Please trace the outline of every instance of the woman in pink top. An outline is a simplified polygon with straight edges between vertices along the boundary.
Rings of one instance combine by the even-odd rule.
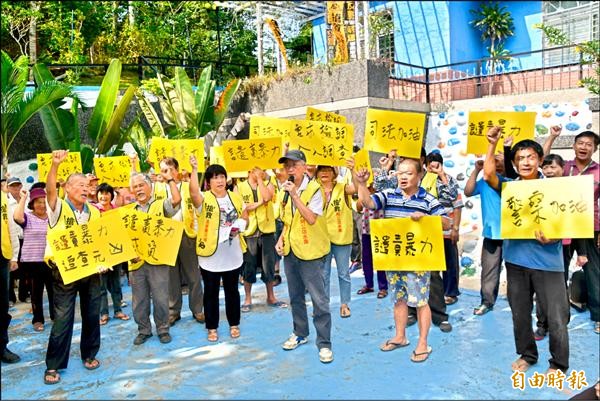
[[[31,299],[33,316],[32,323],[35,331],[40,332],[44,330],[43,293],[45,285],[48,296],[50,319],[54,319],[53,283],[51,270],[44,261],[44,253],[46,245],[46,237],[48,226],[48,219],[46,211],[46,191],[38,186],[30,191],[22,190],[20,200],[13,215],[14,221],[23,228],[23,243],[20,262],[21,268],[28,272],[32,280],[32,288]],[[24,210],[29,193],[28,211]]]

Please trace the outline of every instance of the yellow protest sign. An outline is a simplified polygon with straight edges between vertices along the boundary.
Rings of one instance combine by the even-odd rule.
[[[533,139],[535,126],[536,112],[515,112],[471,111],[469,114],[469,121],[467,131],[467,153],[476,154],[486,154],[489,143],[486,137],[487,131],[492,127],[496,125],[502,127],[501,136],[497,144],[496,153],[503,150],[503,141],[505,137],[513,135],[513,145],[524,139]]]
[[[154,165],[154,169],[158,171],[159,167],[159,162],[165,157],[173,157],[179,162],[179,171],[186,170],[190,172],[192,168],[189,162],[189,156],[193,154],[198,161],[198,171],[204,171],[204,163],[201,162],[204,160],[204,139],[179,139],[175,140],[158,137],[153,137],[150,147],[148,158]]]
[[[364,148],[373,151],[386,153],[391,150],[396,149],[398,155],[413,158],[419,158],[424,137],[426,116],[422,113],[389,111],[387,110],[367,109]]]
[[[594,234],[594,199],[593,195],[594,185],[593,175],[577,176],[507,182],[503,184],[501,199],[501,237],[507,239],[527,239],[535,238],[535,231],[541,230],[546,238],[552,239],[573,238],[592,238]]]
[[[371,240],[371,247],[373,258],[373,266],[375,270],[414,271],[442,271],[446,270],[441,216],[424,216],[418,221],[407,218],[378,219],[370,220]]]
[[[354,155],[354,160],[355,166],[353,170],[358,171],[363,168],[365,168],[371,173],[367,182],[368,187],[373,181],[373,173],[370,162],[369,151],[365,149],[361,149],[356,153]]]
[[[249,137],[250,139],[271,137],[283,138],[284,142],[288,142],[291,129],[292,120],[287,119],[259,116],[251,116],[250,120]]]
[[[264,169],[276,168],[280,166],[279,159],[283,155],[282,138],[258,138],[256,139],[223,141],[222,145],[225,164],[228,171],[232,171],[239,172],[252,170],[255,166]]]
[[[224,154],[223,146],[212,146],[210,149],[210,164],[219,164],[227,169]],[[234,178],[243,178],[247,177],[248,170],[242,171],[227,171],[228,176]]]
[[[100,183],[107,183],[115,187],[129,187],[130,183],[129,182],[131,171],[131,159],[127,156],[114,156],[110,157],[99,157],[93,159],[94,167],[94,172]],[[139,160],[136,164],[136,171],[140,171]]]
[[[307,107],[306,116],[306,120],[315,121],[322,121],[338,123],[346,123],[346,117],[336,113],[330,112],[325,111],[311,107]]]
[[[57,177],[58,181],[66,181],[69,175],[82,172],[82,166],[80,152],[69,152],[66,159],[59,165]],[[37,154],[38,174],[39,181],[45,182],[52,163],[52,153],[41,153]]]
[[[47,240],[52,250],[54,260],[58,267],[64,283],[68,284],[80,279],[97,273],[99,267],[110,267],[129,260],[135,258],[136,254],[131,240],[123,228],[119,215],[116,211],[103,213],[100,219],[93,220],[87,224],[75,225],[68,229],[58,230],[48,230]]]
[[[131,208],[118,208],[122,223],[120,227],[125,227],[126,231],[130,237],[138,257],[153,265],[166,265],[173,266],[175,265],[184,226],[183,222],[177,221],[170,218],[148,214]]]
[[[290,134],[289,149],[298,149],[304,152],[308,164],[338,166],[345,166],[347,158],[352,154],[354,134],[353,125],[349,124],[339,124],[319,121],[297,120],[292,120],[292,130]]]

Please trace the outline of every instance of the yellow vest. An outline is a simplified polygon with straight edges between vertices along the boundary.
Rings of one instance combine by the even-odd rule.
[[[13,256],[12,247],[8,222],[8,199],[7,194],[0,190],[1,194],[1,245],[2,255],[5,259],[10,260]]]
[[[183,181],[177,184],[181,197],[181,208],[185,232],[189,238],[196,238],[195,215],[195,208],[191,199],[189,189],[189,183]],[[154,184],[153,195],[155,200],[163,200],[167,198],[169,194],[168,188],[168,184],[157,182]]]
[[[437,188],[437,183],[438,175],[434,173],[428,172],[427,172],[423,178],[420,184],[420,186],[424,188],[424,189],[435,197],[437,198],[438,197]]]
[[[313,260],[327,255],[330,251],[330,243],[327,231],[327,224],[324,216],[318,216],[315,223],[311,225],[305,220],[297,210],[292,215],[292,201],[290,198],[286,205],[281,207],[281,218],[284,224],[283,234],[284,242],[284,255],[288,255],[291,249],[295,256],[303,260]],[[321,187],[315,180],[311,180],[306,188],[300,195],[300,199],[305,205],[309,204],[311,199],[317,191],[322,191]]]
[[[350,204],[349,197],[345,193],[345,184],[341,183],[336,183],[333,188],[330,199],[326,206],[324,213],[326,217],[329,240],[336,245],[347,245],[352,243],[353,237],[353,227],[352,210],[349,205]]]
[[[163,206],[164,198],[162,199],[154,199],[150,205],[147,214],[160,217],[164,217],[164,208]],[[140,258],[140,261],[134,263],[128,260],[128,270],[133,271],[138,269],[144,264],[144,260]],[[124,206],[123,207],[137,210],[141,212],[141,210],[138,210],[137,207],[138,206],[137,202],[134,202]],[[147,261],[145,261],[149,264],[153,264]]]
[[[71,227],[78,223],[75,213],[71,208],[69,204],[66,200],[58,198],[56,202],[61,202],[61,209],[60,214],[56,223],[54,226],[49,226],[49,230],[63,230]],[[84,207],[87,207],[90,216],[88,222],[100,218],[101,214],[97,208],[86,202]],[[44,259],[46,263],[53,259],[51,247],[47,241],[45,250]]]
[[[275,221],[273,205],[273,199],[265,204],[261,205],[256,209],[249,212],[249,217],[248,226],[242,235],[247,236],[253,235],[257,229],[262,233],[266,234],[275,232]],[[246,204],[263,201],[261,193],[257,186],[256,192],[257,194],[257,200],[254,199],[254,195],[251,186],[247,180],[238,184],[238,190],[243,199]],[[269,184],[268,180],[265,185]]]
[[[198,216],[198,233],[196,239],[196,253],[200,256],[207,257],[212,255],[216,252],[218,245],[220,222],[220,209],[216,196],[210,191],[205,191],[203,194],[204,199],[201,212]],[[234,192],[226,191],[239,216],[242,214],[243,202],[241,195]],[[242,252],[245,252],[247,247],[243,236],[239,236]]]

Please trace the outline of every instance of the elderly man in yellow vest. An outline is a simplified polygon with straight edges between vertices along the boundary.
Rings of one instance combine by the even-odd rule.
[[[96,274],[83,278],[69,284],[65,284],[53,259],[49,245],[46,246],[45,259],[52,269],[53,281],[55,317],[48,344],[46,359],[47,368],[44,374],[44,383],[49,384],[56,384],[61,380],[57,370],[67,368],[73,331],[76,299],[79,292],[82,323],[80,344],[81,358],[86,369],[91,370],[98,368],[101,363],[95,358],[100,346],[100,326],[99,321],[101,293],[101,285],[100,276]],[[59,199],[57,191],[57,176],[59,165],[68,157],[68,151],[64,150],[52,151],[52,163],[46,180],[47,208],[49,230],[59,230],[68,228],[76,224],[85,224],[92,220],[100,218],[100,211],[88,203],[89,185],[87,177],[80,173],[70,174],[65,183],[65,199]]]
[[[172,340],[169,331],[169,271],[171,267],[164,265],[155,265],[136,257],[129,265],[133,304],[132,306],[134,319],[138,326],[138,334],[134,340],[133,345],[140,345],[147,341],[152,335],[152,326],[150,320],[151,300],[153,308],[153,316],[160,343],[168,343]],[[179,211],[181,200],[181,195],[170,170],[166,170],[160,174],[169,187],[170,196],[159,200],[152,196],[152,181],[146,174],[136,173],[132,174],[130,180],[130,187],[136,198],[136,202],[126,206],[142,212],[157,216],[172,217]]]
[[[316,344],[319,351],[320,362],[327,363],[333,361],[333,353],[331,349],[331,316],[329,308],[329,299],[327,295],[321,270],[326,256],[330,250],[330,244],[324,212],[323,190],[317,182],[310,179],[306,173],[306,158],[303,152],[298,150],[289,150],[279,161],[284,167],[289,178],[283,185],[282,189],[289,195],[283,197],[280,212],[284,228],[275,248],[279,255],[284,255],[284,266],[287,280],[293,319],[294,332],[282,346],[286,350],[292,350],[307,342],[309,331],[305,294],[306,289],[312,298],[314,316],[313,321],[317,334]]]
[[[252,286],[256,281],[257,265],[261,260],[261,279],[265,283],[267,292],[267,304],[273,307],[286,308],[287,304],[276,299],[273,288],[275,283],[275,254],[273,250],[275,246],[275,235],[276,227],[273,203],[275,188],[266,173],[261,168],[256,168],[249,172],[247,180],[238,184],[236,190],[242,197],[249,213],[249,224],[243,234],[246,240],[247,248],[243,255],[244,261],[242,269],[242,276],[244,281],[245,301],[241,308],[241,312],[250,312],[252,305],[252,297],[251,292]]]
[[[194,206],[190,197],[189,182],[180,181],[179,164],[174,157],[165,157],[159,164],[161,173],[169,172],[173,178],[181,195],[181,208],[172,218],[185,224],[175,267],[169,270],[169,324],[172,326],[181,319],[182,299],[182,277],[188,287],[188,304],[194,318],[198,323],[204,323],[205,319],[203,311],[203,292],[201,275],[195,250],[197,225]],[[169,184],[165,182],[155,182],[154,187],[154,198],[163,199],[170,196]]]
[[[8,218],[8,202],[6,192],[0,192],[1,198],[1,244],[0,275],[1,290],[0,295],[1,299],[0,312],[0,353],[2,362],[7,363],[14,363],[19,362],[21,358],[16,354],[10,351],[7,347],[9,341],[8,332],[8,328],[12,317],[9,313],[9,272],[18,269],[19,240],[16,231],[9,229],[9,224],[16,224]]]

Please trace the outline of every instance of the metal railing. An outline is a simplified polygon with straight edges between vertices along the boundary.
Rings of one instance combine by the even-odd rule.
[[[574,45],[513,54],[498,59],[486,58],[431,67],[426,67],[394,61],[390,66],[390,98],[401,99],[430,103],[437,103],[495,95],[505,95],[550,90],[578,88],[582,78],[594,75],[593,67],[583,62],[582,55],[576,51]]]

